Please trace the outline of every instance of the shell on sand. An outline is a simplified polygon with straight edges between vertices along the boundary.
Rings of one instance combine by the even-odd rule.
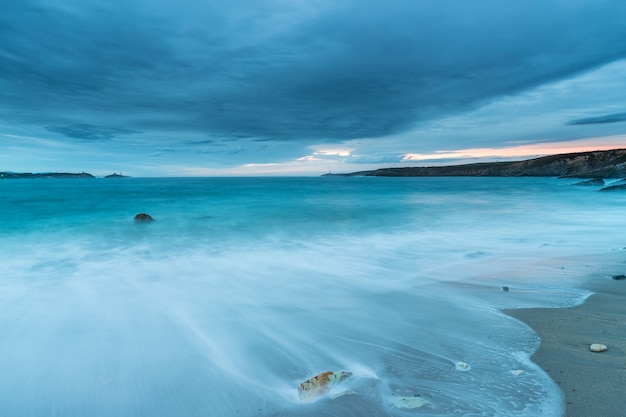
[[[308,401],[326,394],[335,386],[351,376],[353,373],[343,371],[335,373],[331,371],[327,371],[319,374],[301,383],[298,388],[301,401]]]
[[[595,344],[591,344],[589,348],[592,352],[603,352],[609,349],[608,348],[606,345],[597,343],[593,343]]]

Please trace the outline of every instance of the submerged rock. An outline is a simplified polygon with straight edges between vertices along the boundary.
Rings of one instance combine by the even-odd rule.
[[[622,191],[626,190],[626,178],[621,180],[610,183],[607,187],[602,188],[600,191]]]
[[[582,181],[574,184],[574,185],[589,186],[602,186],[606,184],[602,178],[594,178],[588,180]]]
[[[140,213],[136,215],[135,215],[134,219],[135,223],[147,223],[152,222],[155,220],[149,214],[145,213]]]
[[[609,349],[608,348],[606,345],[597,343],[593,343],[595,344],[591,344],[589,348],[592,352],[603,352]]]
[[[600,191],[626,191],[626,184],[623,184],[619,185],[614,185],[602,188]]]

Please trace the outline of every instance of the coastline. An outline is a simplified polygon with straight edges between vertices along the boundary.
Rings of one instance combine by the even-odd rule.
[[[548,308],[508,309],[503,312],[529,325],[541,340],[540,348],[531,356],[532,361],[544,369],[560,388],[564,396],[565,408],[564,417],[615,416],[622,415],[624,400],[623,388],[626,384],[626,280],[616,280],[608,276],[591,278],[585,286],[594,293],[582,305],[566,308]],[[601,343],[608,347],[608,351],[597,353],[591,352],[589,346],[593,343]]]

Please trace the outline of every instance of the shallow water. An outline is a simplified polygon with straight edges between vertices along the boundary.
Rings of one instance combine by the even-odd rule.
[[[539,341],[527,326],[499,312],[499,308],[574,305],[589,295],[576,287],[589,276],[606,273],[602,261],[623,251],[623,209],[626,196],[572,185],[575,181],[546,178],[271,178],[0,180],[0,312],[0,416],[406,416],[557,416],[563,408],[558,387],[528,359]],[[325,370],[351,371],[354,375],[334,392],[352,391],[348,395],[302,404],[296,389],[299,383]],[[394,407],[396,397],[421,396],[431,403],[416,410]],[[133,215],[146,211],[157,220],[150,224],[133,224]],[[457,362],[468,363],[469,370],[457,370]]]

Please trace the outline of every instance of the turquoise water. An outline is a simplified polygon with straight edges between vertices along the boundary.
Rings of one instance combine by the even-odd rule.
[[[408,416],[560,416],[563,400],[556,385],[528,359],[539,341],[529,328],[500,312],[500,308],[575,305],[589,295],[578,287],[587,278],[611,273],[606,262],[623,253],[623,212],[626,196],[572,185],[575,181],[544,178],[233,178],[0,180],[0,375],[0,416]],[[298,398],[297,385],[327,369],[354,373],[340,388],[350,394],[303,404]],[[431,403],[418,409],[397,408],[397,397],[419,396]],[[134,214],[146,212],[157,220],[150,224],[133,224]],[[458,362],[468,363],[469,370],[457,370]]]

